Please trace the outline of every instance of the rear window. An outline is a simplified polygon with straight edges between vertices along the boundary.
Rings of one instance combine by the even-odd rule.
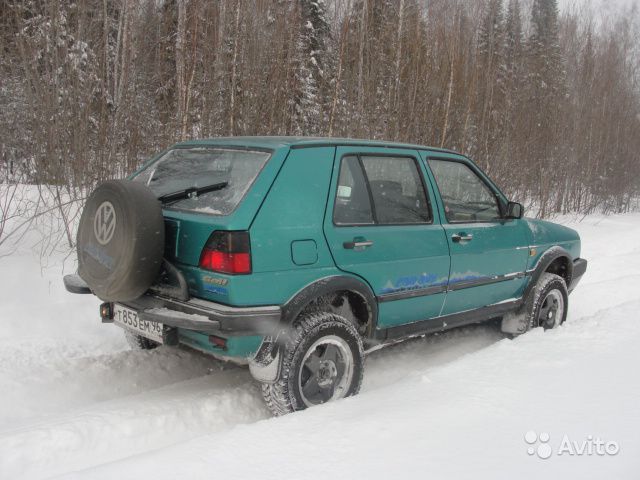
[[[205,187],[222,183],[227,184],[223,188],[172,202],[166,208],[192,211],[224,216],[233,212],[248,190],[269,158],[271,154],[266,152],[226,149],[204,148],[195,148],[191,149],[173,149],[138,173],[132,180],[145,183],[158,197],[190,189]]]

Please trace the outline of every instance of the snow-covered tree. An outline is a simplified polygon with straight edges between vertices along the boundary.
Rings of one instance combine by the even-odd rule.
[[[329,39],[330,31],[326,16],[326,8],[324,0],[299,0],[299,25],[300,31],[297,39],[296,60],[297,65],[296,80],[298,90],[295,102],[295,110],[294,133],[298,135],[318,135],[323,131],[327,107],[324,99],[321,94],[326,90],[326,83],[330,80],[326,78],[327,58],[327,44]]]
[[[636,10],[597,26],[584,12],[569,11],[560,16],[556,0],[271,0],[82,0],[0,0],[0,170],[29,172],[30,179],[85,187],[132,170],[144,159],[181,138],[262,134],[305,134],[394,139],[461,150],[490,168],[491,175],[515,198],[530,198],[545,212],[574,208],[585,210],[603,202],[623,210],[640,190],[640,98],[637,75],[640,70],[639,24]]]
[[[564,135],[563,128],[568,125],[565,121],[566,107],[565,84],[565,71],[560,44],[557,0],[534,0],[531,14],[532,32],[527,45],[529,103],[527,107],[531,113],[529,126],[531,151],[537,157],[537,196],[542,199],[542,215],[547,213],[546,206],[562,197],[556,194],[564,188],[558,175],[554,175],[560,163],[566,161],[567,157],[559,137]]]
[[[481,161],[489,171],[492,166],[497,147],[496,143],[501,133],[504,120],[503,112],[504,102],[505,75],[504,40],[504,17],[502,0],[489,0],[486,6],[478,36],[478,106],[477,121],[481,135],[480,144],[476,146],[476,153]]]

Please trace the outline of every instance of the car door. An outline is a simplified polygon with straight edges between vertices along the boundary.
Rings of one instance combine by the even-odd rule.
[[[417,151],[402,149],[337,147],[330,196],[324,222],[325,233],[336,265],[342,270],[361,277],[370,285],[379,301],[378,329],[439,316],[443,303],[449,271],[449,249],[444,231],[433,207],[435,199],[425,181],[424,170]]]
[[[472,162],[461,156],[439,154],[432,156],[424,154],[435,186],[439,189],[439,209],[451,254],[451,267],[448,290],[442,314],[446,315],[475,309],[520,297],[525,281],[525,274],[529,252],[527,230],[524,221],[519,219],[505,219],[502,213],[507,199]]]

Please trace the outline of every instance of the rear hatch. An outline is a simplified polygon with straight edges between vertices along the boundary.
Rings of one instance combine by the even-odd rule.
[[[163,204],[163,213],[165,220],[165,258],[177,267],[185,276],[192,296],[224,302],[228,297],[224,287],[224,276],[203,267],[203,253],[213,239],[220,239],[220,232],[243,232],[248,236],[248,229],[283,159],[284,153],[264,150],[249,150],[245,148],[206,146],[172,148],[136,174],[133,180],[143,182],[156,194]]]

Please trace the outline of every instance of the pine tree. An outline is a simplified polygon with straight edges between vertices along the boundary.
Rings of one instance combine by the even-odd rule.
[[[558,7],[557,0],[534,0],[532,8],[532,34],[529,40],[529,55],[536,68],[537,87],[548,90],[550,95],[560,95],[565,74],[559,40]]]
[[[157,52],[158,59],[156,64],[155,81],[156,87],[155,96],[156,108],[158,109],[162,123],[167,125],[172,119],[175,111],[176,87],[176,49],[175,34],[177,27],[178,15],[177,0],[166,0],[162,5],[159,14],[159,19],[158,32],[160,37],[157,47]]]
[[[478,50],[480,61],[486,66],[491,64],[495,59],[495,57],[501,55],[501,47],[503,35],[503,13],[502,0],[489,0],[486,7],[483,19],[478,36]]]
[[[323,0],[299,0],[299,12],[300,32],[298,38],[296,84],[298,89],[295,101],[295,112],[294,133],[301,135],[317,135],[322,132],[327,110],[325,97],[327,90],[325,72],[327,61],[327,46],[330,30],[326,17],[326,8]]]
[[[524,49],[525,42],[519,0],[510,0],[505,21],[504,48],[504,70],[505,83],[504,87],[506,108],[508,121],[511,128],[515,128],[513,115],[520,106],[521,100],[521,93],[523,85],[525,72]]]
[[[527,45],[528,69],[529,112],[532,123],[528,129],[532,136],[530,140],[530,155],[535,158],[538,166],[538,189],[537,196],[540,200],[541,216],[546,215],[553,201],[557,211],[561,206],[564,190],[563,185],[559,185],[558,169],[567,159],[562,149],[562,127],[567,125],[564,119],[566,112],[565,78],[566,76],[559,39],[558,7],[557,0],[534,0],[531,13],[532,33]]]
[[[503,50],[504,36],[504,18],[502,4],[502,0],[489,0],[486,7],[478,37],[478,77],[479,81],[478,94],[478,116],[481,144],[476,146],[479,158],[487,169],[490,169],[492,163],[498,147],[496,143],[499,139],[501,128],[504,91],[504,75],[505,71]]]
[[[522,59],[524,38],[519,0],[509,0],[505,23],[504,46],[504,61],[506,69],[506,78],[511,81],[516,81],[522,69]]]

